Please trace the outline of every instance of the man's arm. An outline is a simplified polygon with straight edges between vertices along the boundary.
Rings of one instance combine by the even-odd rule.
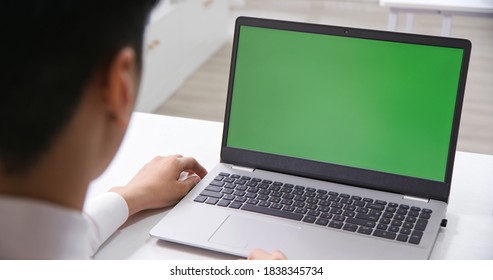
[[[163,157],[159,156],[154,159],[143,167],[131,181],[124,187],[117,187],[113,188],[106,194],[90,202],[85,212],[90,216],[93,228],[93,253],[95,253],[101,244],[115,231],[124,223],[129,216],[146,209],[151,209],[168,207],[174,205],[182,199],[208,172],[195,159],[179,155]],[[276,251],[271,254],[261,250],[254,250],[248,259],[285,259],[285,257],[281,252]],[[189,173],[185,180],[179,180],[183,172]]]

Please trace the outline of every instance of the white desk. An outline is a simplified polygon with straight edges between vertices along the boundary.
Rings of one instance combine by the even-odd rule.
[[[156,155],[180,154],[194,156],[208,169],[212,168],[219,160],[222,130],[222,123],[186,119],[139,113],[134,113],[130,127],[120,150],[111,165],[102,176],[91,185],[88,196],[94,196],[114,186],[126,184],[141,167]],[[458,152],[456,158],[453,181],[447,217],[449,225],[440,232],[432,255],[432,259],[493,259],[493,156]],[[95,256],[96,259],[172,259],[176,260],[193,259],[236,259],[236,257],[157,240],[149,236],[148,232],[167,212],[167,210],[152,210],[139,213],[128,220],[101,248]]]
[[[406,24],[406,32],[412,32],[414,17],[415,13],[441,14],[443,16],[442,25],[442,36],[450,36],[451,22],[452,16],[468,16],[493,17],[493,0],[380,0],[380,5],[383,6],[389,7],[388,30],[392,31],[396,31],[397,27],[397,15],[400,13],[407,13]]]

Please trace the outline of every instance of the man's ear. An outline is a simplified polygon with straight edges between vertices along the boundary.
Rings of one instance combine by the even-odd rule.
[[[107,70],[107,89],[105,93],[104,100],[109,116],[115,121],[118,126],[127,128],[134,105],[136,97],[136,92],[138,87],[137,70],[137,64],[135,51],[130,46],[119,50],[117,54],[113,58]]]

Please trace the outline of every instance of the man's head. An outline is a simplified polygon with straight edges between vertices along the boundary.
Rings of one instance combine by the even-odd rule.
[[[2,67],[0,95],[0,174],[21,175],[29,171],[52,146],[54,140],[61,133],[72,118],[89,86],[99,83],[102,88],[111,81],[111,68],[115,67],[116,59],[127,60],[136,66],[135,76],[140,77],[142,42],[144,29],[148,14],[155,1],[151,0],[61,0],[39,1],[13,1],[0,4],[0,19],[2,42],[0,47],[2,58]],[[108,100],[109,108],[112,101]]]

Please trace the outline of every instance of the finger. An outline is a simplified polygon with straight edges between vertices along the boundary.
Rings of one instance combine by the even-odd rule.
[[[272,252],[272,259],[275,260],[286,260],[287,258],[281,251],[277,250],[276,250]]]
[[[267,259],[269,255],[266,251],[256,248],[258,249],[254,249],[250,254],[247,259],[250,260],[258,260]]]
[[[190,173],[194,173],[198,175],[201,179],[207,175],[207,170],[194,159],[195,158],[189,157],[184,157],[180,159],[182,164],[181,168],[183,171],[187,171]]]
[[[269,253],[261,249],[254,249],[250,254],[248,257],[248,260],[285,260],[287,259],[285,255],[281,252],[277,250],[276,250],[271,253]]]

